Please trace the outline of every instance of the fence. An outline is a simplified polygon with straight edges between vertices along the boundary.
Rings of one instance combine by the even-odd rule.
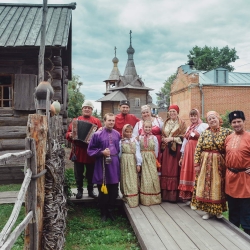
[[[32,233],[30,240],[30,249],[37,249],[38,237],[37,228],[36,209],[37,191],[36,186],[37,178],[41,177],[47,171],[44,171],[37,175],[36,156],[36,150],[35,146],[34,139],[30,138],[25,138],[25,149],[27,150],[18,153],[6,154],[0,157],[0,163],[8,163],[12,161],[17,159],[26,158],[26,170],[25,177],[18,195],[17,199],[10,217],[8,221],[0,234],[0,248],[4,250],[7,249],[11,249],[19,235],[20,235],[27,225],[29,224],[29,228]],[[27,192],[27,201],[26,207],[28,208],[28,212],[23,220],[15,229],[12,233],[10,233],[17,219],[20,212],[21,208],[26,192]],[[30,192],[27,191],[29,187],[30,187]]]
[[[62,249],[65,241],[66,219],[67,214],[66,203],[66,198],[64,192],[64,179],[65,161],[64,163],[65,152],[63,148],[64,138],[64,133],[62,123],[62,118],[58,116],[50,117],[47,109],[46,115],[34,114],[29,115],[27,125],[27,137],[25,140],[25,151],[17,153],[7,154],[0,156],[0,164],[7,164],[12,161],[25,157],[26,161],[24,170],[25,176],[16,202],[11,215],[8,221],[0,234],[0,250],[11,249],[17,238],[25,228],[24,250],[51,249]],[[10,233],[19,214],[25,196],[26,218],[18,225],[12,233]]]

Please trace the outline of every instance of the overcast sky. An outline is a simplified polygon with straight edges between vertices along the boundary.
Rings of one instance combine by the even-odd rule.
[[[235,72],[250,72],[250,27],[249,22],[250,0],[124,0],[76,0],[76,9],[72,11],[73,15],[73,62],[74,74],[79,75],[83,85],[82,91],[86,99],[96,100],[102,97],[105,90],[104,80],[108,79],[113,66],[112,60],[114,56],[114,46],[117,46],[118,67],[121,73],[124,73],[127,60],[127,55],[126,51],[129,46],[129,31],[132,30],[132,45],[135,50],[134,60],[138,75],[140,75],[146,86],[155,89],[151,93],[154,103],[156,103],[156,92],[158,92],[167,78],[176,71],[179,66],[186,63],[189,52],[196,44],[201,47],[208,46],[221,48],[227,45],[231,48],[235,48],[239,57],[237,61],[232,64],[235,68]],[[44,3],[42,0],[34,0],[12,1],[4,0],[0,2]],[[69,3],[74,1],[58,0],[48,0],[48,4],[57,3]]]

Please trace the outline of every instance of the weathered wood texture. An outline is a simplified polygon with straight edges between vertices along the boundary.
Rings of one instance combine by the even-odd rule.
[[[14,204],[16,201],[16,199],[18,195],[19,191],[7,191],[3,192],[0,192],[0,204]]]
[[[15,229],[11,234],[8,239],[5,243],[1,249],[5,250],[9,250],[13,248],[12,247],[17,239],[20,235],[29,222],[32,220],[33,216],[33,212],[31,211],[30,211],[23,220]],[[35,250],[34,247],[33,249]]]
[[[26,134],[26,127],[22,126],[2,126],[0,130],[0,139],[12,139],[25,138]]]
[[[52,85],[53,89],[60,90],[62,89],[62,84],[60,79],[53,79],[52,84],[51,82],[51,87]]]
[[[250,243],[250,237],[238,228],[232,230],[232,224],[224,219],[220,220],[213,218],[206,221],[201,217],[204,213],[192,210],[183,203],[174,204],[165,202],[160,205],[156,205],[148,207],[140,205],[139,207],[131,208],[126,204],[123,206],[126,212],[140,244],[143,249],[161,250],[162,249],[194,249],[221,250],[219,249],[245,250],[249,249]]]
[[[27,214],[31,211],[33,212],[33,216],[32,221],[26,228],[25,232],[25,236],[26,242],[30,242],[30,245],[26,244],[24,247],[25,250],[27,249],[36,250],[38,249],[38,228],[37,211],[36,213],[37,205],[37,179],[31,179],[31,181],[27,191],[27,194],[25,200],[25,206],[26,214]],[[26,138],[25,141],[25,149],[27,150],[31,150],[33,153],[32,157],[26,160],[26,168],[28,169],[30,168],[32,173],[32,177],[37,175],[37,162],[36,158],[37,158],[36,152],[35,143],[33,138]]]
[[[47,0],[43,0],[43,9],[42,22],[41,26],[40,41],[39,59],[39,74],[38,78],[40,84],[41,81],[44,81],[44,60],[45,48],[46,30],[46,24],[48,9],[47,4]]]
[[[25,145],[25,140],[23,139],[0,139],[0,151],[5,150],[23,150]]]
[[[0,184],[19,184],[23,182],[24,176],[24,164],[23,162],[23,166],[14,165],[10,166],[1,166],[0,164]]]
[[[0,116],[0,126],[26,126],[27,124],[28,116],[14,116],[12,115],[7,117],[5,116]],[[1,109],[0,114],[2,111]]]
[[[42,172],[45,168],[46,143],[48,127],[46,116],[42,115],[34,114],[33,115],[29,115],[28,120],[27,137],[34,138],[36,146],[37,160],[37,173],[38,173]],[[39,237],[38,244],[38,249],[42,249],[41,242],[42,242],[43,222],[43,214],[45,190],[45,176],[43,176],[37,180],[38,197],[37,198],[38,202],[37,203],[37,216]],[[29,240],[29,239],[25,237],[25,244]]]
[[[34,95],[35,88],[37,85],[37,77],[36,75],[22,74],[16,74],[15,76],[14,89],[14,109],[17,110],[35,110],[34,97],[33,93]]]
[[[26,150],[24,151],[19,152],[7,153],[5,154],[0,156],[0,163],[10,163],[14,161],[12,160],[16,160],[24,157],[28,158],[31,157],[32,153],[30,150]]]
[[[11,231],[11,230],[15,223],[18,217],[27,189],[30,182],[32,173],[30,169],[27,169],[27,171],[25,175],[25,178],[22,185],[15,204],[12,212],[7,223],[5,225],[0,235],[0,247],[3,245]]]

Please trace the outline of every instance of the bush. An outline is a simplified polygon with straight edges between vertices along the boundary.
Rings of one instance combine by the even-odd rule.
[[[73,194],[71,188],[76,185],[74,174],[74,173],[73,169],[69,168],[71,169],[66,169],[65,174],[64,190],[66,194],[68,200]]]

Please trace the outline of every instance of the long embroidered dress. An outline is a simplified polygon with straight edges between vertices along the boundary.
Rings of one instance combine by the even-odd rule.
[[[156,157],[158,154],[158,143],[157,138],[153,135],[142,135],[139,137],[142,159],[141,179],[140,192],[140,201],[142,205],[151,206],[149,205],[160,204],[161,202],[161,196],[159,179],[157,171],[156,162]]]
[[[179,197],[180,197],[185,200],[191,199],[192,198],[192,194],[195,182],[194,160],[194,156],[195,150],[200,134],[208,127],[208,123],[200,123],[192,129],[188,128],[186,133],[184,137],[183,143],[180,151],[183,155],[183,158],[181,167],[180,178],[180,182],[178,188],[180,191]]]
[[[174,137],[174,143],[176,147],[175,153],[172,153],[167,145],[162,153],[162,162],[161,166],[162,170],[161,177],[161,184],[162,200],[167,201],[176,202],[179,196],[179,192],[178,188],[180,177],[180,171],[179,162],[181,155],[180,151],[182,143],[183,138],[187,127],[186,126],[185,122],[179,118],[175,121],[171,120],[172,119],[167,119],[164,123],[162,131],[162,137]]]
[[[137,165],[141,166],[142,162],[142,158],[141,156],[139,142],[134,138],[130,138],[132,139],[122,139],[120,142],[120,151],[119,158],[120,156],[121,174],[121,180],[120,185],[121,191],[123,195],[123,199],[127,202],[130,207],[135,207],[139,205],[139,180],[137,171],[136,167]]]
[[[200,173],[196,179],[191,205],[195,207],[199,210],[201,210],[213,215],[219,215],[223,213],[221,212],[227,211],[225,192],[225,174],[226,170],[224,158],[222,156],[220,152],[225,152],[225,145],[224,145],[226,137],[233,132],[227,128],[220,127],[218,132],[212,132],[210,128],[209,128],[202,133],[200,137],[196,148],[194,162],[195,166],[200,164],[201,168]]]

